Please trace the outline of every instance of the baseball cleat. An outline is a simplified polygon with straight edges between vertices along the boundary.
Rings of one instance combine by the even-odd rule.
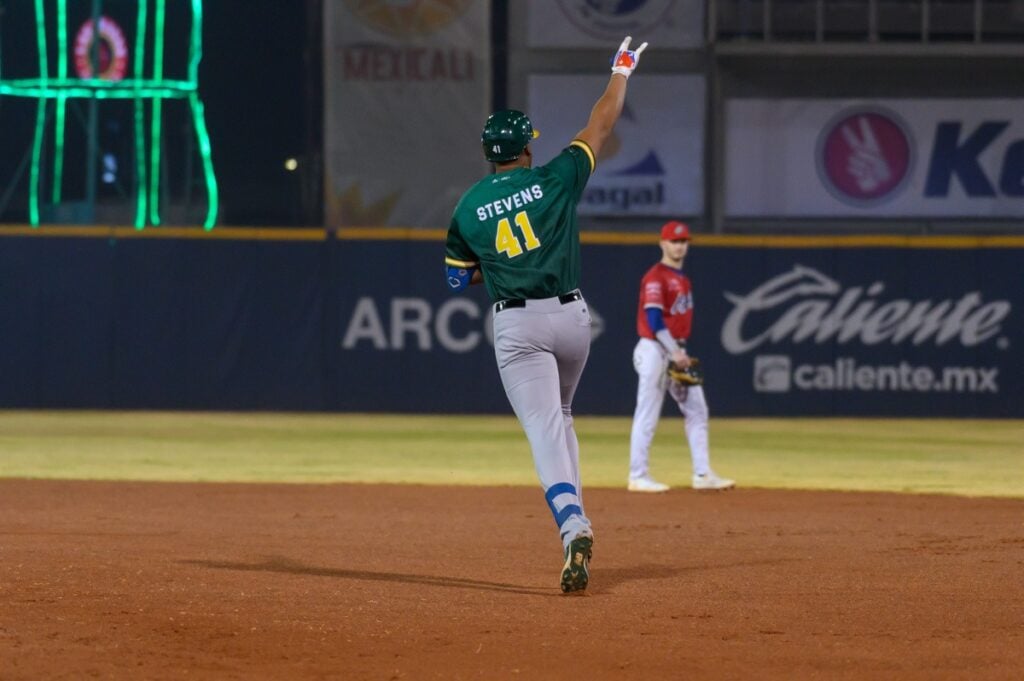
[[[593,538],[581,534],[571,541],[567,550],[565,563],[562,571],[560,584],[562,592],[567,593],[586,590],[589,579],[589,561],[592,556]]]
[[[701,475],[694,475],[692,479],[692,488],[698,490],[727,490],[735,487],[735,481],[727,478],[722,478],[713,472],[708,472],[707,474]]]
[[[628,491],[634,492],[655,493],[665,492],[669,489],[668,485],[658,482],[648,477],[640,478],[630,479],[628,483]]]

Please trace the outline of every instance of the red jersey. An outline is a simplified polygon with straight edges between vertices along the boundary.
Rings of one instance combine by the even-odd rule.
[[[665,326],[675,339],[687,340],[691,332],[693,309],[693,300],[690,280],[680,271],[659,262],[646,272],[641,281],[637,319],[637,331],[639,336],[655,340],[655,334],[649,327],[646,310],[651,307],[661,309]]]

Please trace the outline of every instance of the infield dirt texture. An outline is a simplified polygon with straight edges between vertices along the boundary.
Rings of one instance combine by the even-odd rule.
[[[0,680],[55,679],[735,679],[1010,680],[1024,678],[1024,499],[746,489],[741,488],[723,494],[677,489],[663,495],[636,495],[617,489],[587,489],[586,502],[597,532],[591,586],[584,596],[563,596],[558,589],[559,546],[538,487],[98,482],[0,479]]]

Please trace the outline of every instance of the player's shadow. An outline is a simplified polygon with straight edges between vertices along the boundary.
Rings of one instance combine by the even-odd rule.
[[[284,557],[271,557],[259,562],[253,563],[206,560],[182,560],[181,563],[213,569],[268,572],[370,581],[388,582],[467,589],[495,591],[525,595],[544,596],[561,596],[561,592],[551,588],[529,587],[505,583],[450,577],[318,567],[306,565]],[[627,582],[672,578],[685,574],[740,567],[774,565],[789,562],[794,559],[778,559],[758,561],[744,561],[719,565],[642,565],[612,568],[603,568],[592,566],[592,588],[587,591],[591,595],[599,595]]]
[[[551,588],[534,588],[511,584],[453,577],[442,577],[426,575],[380,572],[309,566],[284,557],[272,557],[257,563],[204,560],[184,560],[178,562],[214,569],[269,572],[371,581],[391,582],[444,587],[496,591],[526,595],[553,596]]]
[[[698,573],[742,567],[776,565],[797,560],[795,559],[772,559],[774,560],[742,561],[715,565],[711,564],[697,565],[642,565],[623,567],[602,568],[598,565],[591,565],[592,585],[595,593],[612,589],[620,585],[635,581],[640,581],[678,577],[688,573]]]

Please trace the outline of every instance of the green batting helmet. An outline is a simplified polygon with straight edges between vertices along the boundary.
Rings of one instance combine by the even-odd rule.
[[[481,137],[482,145],[485,157],[489,162],[509,162],[517,159],[524,149],[539,133],[534,129],[530,120],[523,112],[516,110],[502,110],[493,113],[489,116],[484,126]]]

